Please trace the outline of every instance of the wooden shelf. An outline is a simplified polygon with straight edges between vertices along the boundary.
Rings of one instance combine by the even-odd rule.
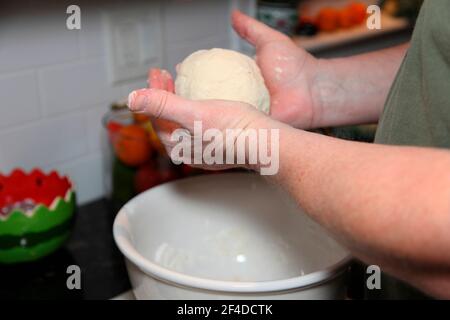
[[[315,52],[332,48],[337,47],[359,41],[377,37],[384,35],[407,30],[411,27],[407,19],[397,18],[387,15],[382,15],[382,28],[379,30],[370,30],[364,25],[363,25],[346,30],[341,30],[330,33],[323,32],[313,37],[306,37],[302,36],[293,37],[294,42],[308,51]]]

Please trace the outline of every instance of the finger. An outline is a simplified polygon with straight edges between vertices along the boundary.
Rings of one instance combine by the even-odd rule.
[[[168,120],[182,125],[187,124],[191,124],[194,120],[198,109],[196,110],[195,102],[187,100],[177,96],[174,94],[164,90],[150,88],[152,89],[142,89],[134,91],[128,96],[128,107],[134,112],[144,112],[158,119]]]
[[[150,68],[148,75],[148,79],[147,83],[149,88],[162,89],[164,89],[164,84],[162,78],[162,73],[161,69],[156,68],[152,68],[151,70]]]
[[[233,27],[238,34],[244,39],[256,47],[257,49],[265,44],[269,42],[284,40],[290,40],[287,36],[269,27],[263,23],[256,20],[244,14],[237,10],[232,12],[232,23]]]
[[[168,71],[164,70],[162,70],[162,73],[161,73],[164,84],[164,90],[168,91],[172,93],[175,93],[175,90],[174,81],[171,75]]]
[[[168,71],[155,68],[149,69],[148,80],[148,84],[149,88],[154,88],[168,91],[169,92],[174,93],[174,85],[172,77]],[[153,124],[155,128],[160,134],[165,132],[170,135],[173,131],[181,127],[176,123],[161,119],[153,119]]]

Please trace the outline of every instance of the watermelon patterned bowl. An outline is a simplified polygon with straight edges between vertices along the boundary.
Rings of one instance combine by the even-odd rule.
[[[57,172],[53,171],[48,174],[36,169],[28,174],[17,168],[8,176],[0,174],[0,263],[14,263],[34,261],[53,252],[63,245],[69,237],[75,214],[76,198],[72,182],[66,177],[60,177]]]

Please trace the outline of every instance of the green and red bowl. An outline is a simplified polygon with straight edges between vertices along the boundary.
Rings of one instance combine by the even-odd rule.
[[[48,174],[36,169],[28,174],[17,168],[9,175],[0,175],[0,263],[16,263],[33,261],[50,254],[62,246],[69,237],[74,219],[76,203],[76,197],[73,185],[67,177],[61,177],[57,172],[53,171]]]

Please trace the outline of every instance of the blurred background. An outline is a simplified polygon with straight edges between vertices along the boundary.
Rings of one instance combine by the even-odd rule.
[[[25,175],[35,168],[41,169],[44,175],[54,170],[61,176],[68,176],[73,184],[71,188],[76,194],[76,210],[78,214],[71,240],[65,248],[36,262],[29,277],[21,278],[21,286],[11,284],[11,272],[28,272],[30,267],[22,264],[18,267],[3,266],[0,273],[11,286],[1,286],[0,297],[41,297],[43,287],[54,296],[67,291],[58,284],[48,289],[48,283],[58,283],[62,266],[74,261],[88,271],[83,292],[71,293],[74,298],[109,298],[129,287],[122,262],[112,243],[110,224],[118,207],[135,195],[161,183],[189,176],[207,173],[172,164],[164,153],[152,129],[152,119],[132,116],[125,109],[124,101],[131,90],[146,87],[147,70],[151,67],[162,67],[174,72],[174,66],[195,50],[217,47],[233,49],[250,55],[254,53],[252,48],[238,38],[230,27],[230,12],[236,8],[291,36],[296,43],[317,56],[326,58],[344,56],[380,49],[408,41],[422,1],[387,0],[383,1],[314,0],[292,1],[220,0],[77,1],[81,14],[81,29],[67,29],[66,21],[70,15],[66,11],[72,1],[39,1],[23,0],[0,3],[0,192],[14,169],[21,168]],[[325,128],[319,132],[348,139],[371,142],[376,126],[371,125],[351,128]],[[11,201],[4,193],[0,216],[4,221],[15,209],[29,211],[39,202]],[[378,3],[383,9],[381,30],[369,30],[366,26],[366,7]]]

